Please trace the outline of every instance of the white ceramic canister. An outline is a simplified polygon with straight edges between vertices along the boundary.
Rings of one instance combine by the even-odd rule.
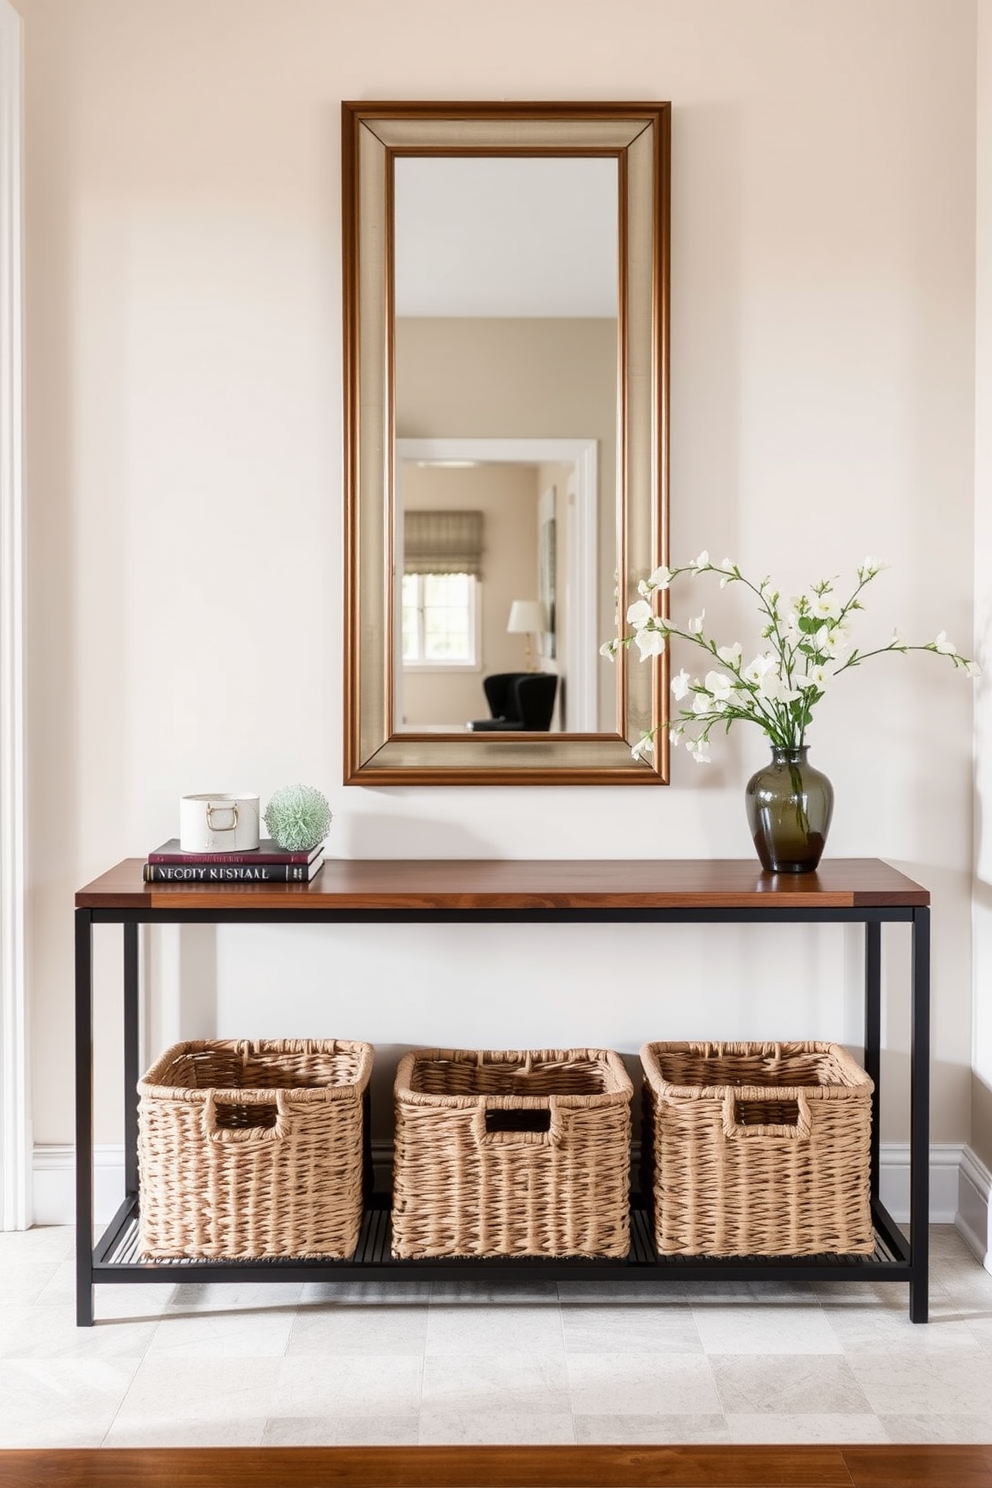
[[[185,795],[180,800],[180,851],[192,853],[202,853],[251,850],[259,847],[259,799],[257,795],[221,793]]]

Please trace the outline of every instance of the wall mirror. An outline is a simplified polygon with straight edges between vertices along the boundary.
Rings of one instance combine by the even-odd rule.
[[[667,780],[667,735],[662,729],[655,754],[635,761],[630,748],[647,728],[665,721],[667,659],[601,658],[599,644],[614,635],[641,578],[667,559],[668,389],[669,105],[659,104],[346,103],[342,104],[345,391],[345,784],[659,784]]]

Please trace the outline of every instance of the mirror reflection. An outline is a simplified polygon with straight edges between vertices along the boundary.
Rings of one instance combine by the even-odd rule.
[[[611,632],[615,561],[619,171],[615,157],[398,157],[394,169],[395,380],[396,432],[394,714],[398,731],[519,728],[556,733],[596,731],[613,727],[615,679],[599,656],[596,637]],[[541,698],[540,706],[515,706],[520,689],[499,680],[521,673],[557,679],[523,684],[523,698]],[[467,545],[454,534],[459,520],[475,534]]]

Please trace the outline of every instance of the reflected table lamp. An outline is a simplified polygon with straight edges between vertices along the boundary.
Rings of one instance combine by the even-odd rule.
[[[540,667],[539,653],[536,657],[531,637],[540,635],[544,628],[543,604],[535,600],[516,600],[512,602],[507,628],[508,633],[521,633],[525,635],[525,670],[529,672],[539,671]]]

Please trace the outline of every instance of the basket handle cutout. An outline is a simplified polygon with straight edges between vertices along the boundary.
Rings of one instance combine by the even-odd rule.
[[[723,1109],[723,1128],[726,1138],[736,1138],[797,1141],[808,1141],[811,1133],[811,1117],[808,1101],[801,1091],[787,1095],[758,1098],[745,1098],[730,1090],[725,1097]],[[769,1106],[774,1111],[773,1119],[769,1119]]]
[[[472,1132],[479,1147],[510,1146],[559,1146],[562,1140],[562,1122],[556,1098],[550,1095],[545,1104],[522,1106],[505,1106],[501,1097],[482,1098],[473,1114]]]
[[[486,1134],[498,1132],[546,1132],[550,1130],[551,1114],[549,1109],[489,1109],[484,1112]]]
[[[265,1093],[265,1099],[248,1102],[240,1102],[218,1099],[216,1090],[206,1092],[202,1115],[204,1133],[210,1140],[219,1143],[240,1144],[266,1142],[284,1138],[289,1131],[290,1119],[281,1089]]]

